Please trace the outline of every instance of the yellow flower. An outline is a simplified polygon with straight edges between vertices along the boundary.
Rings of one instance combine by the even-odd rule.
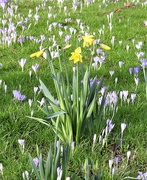
[[[108,46],[104,44],[100,44],[100,47],[106,50],[110,50],[112,49]]]
[[[83,40],[84,40],[83,47],[86,47],[84,46],[89,47],[91,45],[93,45],[94,39],[93,40],[94,36],[92,35],[88,36],[82,36]]]
[[[68,59],[70,60],[74,60],[74,63],[78,62],[78,61],[82,62],[82,57],[80,53],[81,53],[81,48],[79,46],[75,51],[71,53],[73,55]]]
[[[41,50],[30,55],[31,59],[33,57],[41,57],[39,56],[43,55],[44,51],[44,49]]]

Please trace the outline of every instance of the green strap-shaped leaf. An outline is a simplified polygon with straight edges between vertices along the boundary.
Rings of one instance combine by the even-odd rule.
[[[42,154],[40,154],[39,161],[39,168],[41,179],[41,180],[45,178],[44,166],[44,162],[42,156]]]
[[[51,119],[57,117],[66,113],[65,111],[58,111],[60,112],[56,112],[47,116],[47,119]]]

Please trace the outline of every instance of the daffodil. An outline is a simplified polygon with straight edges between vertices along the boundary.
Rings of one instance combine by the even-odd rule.
[[[73,55],[68,59],[70,60],[74,60],[74,63],[78,62],[78,61],[82,62],[82,57],[80,53],[81,53],[81,48],[79,46],[75,51],[71,53]]]
[[[94,36],[92,35],[88,35],[90,36],[82,36],[83,40],[84,40],[83,47],[86,47],[84,46],[89,47],[91,45],[93,45],[94,40]]]
[[[100,47],[106,50],[110,50],[112,49],[108,46],[104,44],[100,44]]]
[[[41,50],[30,55],[31,59],[33,57],[41,57],[39,56],[43,55],[44,51],[44,49]]]

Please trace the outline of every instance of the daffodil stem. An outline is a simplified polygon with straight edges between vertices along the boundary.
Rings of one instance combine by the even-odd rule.
[[[76,73],[77,78],[76,76],[77,80],[76,79],[77,83],[76,81],[77,85],[77,91],[76,89],[77,93],[77,98],[76,96],[77,100],[77,123],[76,121],[77,125],[77,133],[76,137],[77,135],[76,140],[76,144],[78,144],[79,136],[80,131],[78,130],[80,130],[79,127],[80,124],[79,119],[79,76],[78,78],[79,74],[79,62],[77,62],[77,71],[76,69],[77,75]]]

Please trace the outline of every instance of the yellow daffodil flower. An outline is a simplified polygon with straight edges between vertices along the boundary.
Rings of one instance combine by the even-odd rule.
[[[68,59],[70,60],[74,60],[74,63],[79,62],[77,61],[82,62],[82,57],[80,53],[81,53],[81,48],[79,46],[75,51],[71,53],[73,55]]]
[[[41,57],[39,56],[43,55],[44,51],[44,49],[41,50],[30,55],[31,59],[33,57]]]
[[[89,47],[91,45],[93,45],[94,40],[94,36],[92,35],[88,36],[82,36],[83,40],[84,40],[83,47],[86,47],[84,46]]]
[[[112,49],[108,46],[104,44],[100,44],[100,47],[106,50],[110,50]]]

